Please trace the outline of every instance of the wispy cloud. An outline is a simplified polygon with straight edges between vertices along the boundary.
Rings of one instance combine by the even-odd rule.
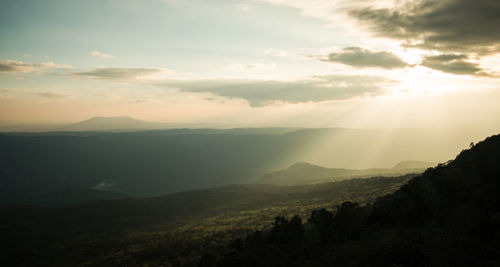
[[[275,57],[283,58],[302,59],[310,59],[310,57],[306,56],[304,56],[292,53],[287,51],[271,49],[268,49],[262,52],[267,55],[269,55]]]
[[[71,75],[90,78],[103,79],[130,79],[135,80],[148,79],[152,80],[166,78],[166,76],[172,72],[171,70],[159,68],[132,68],[123,67],[119,68],[99,68],[92,70],[84,72],[76,72]]]
[[[251,70],[256,71],[269,70],[276,69],[277,65],[276,64],[272,62],[266,63],[260,63],[256,62],[258,63],[242,64],[232,64],[230,68],[233,70]]]
[[[349,99],[359,97],[369,97],[383,94],[386,92],[385,85],[395,83],[387,78],[371,76],[326,75],[328,76],[316,76],[301,80],[293,81],[259,80],[215,80],[165,81],[162,85],[169,87],[178,89],[185,92],[206,93],[211,93],[222,97],[237,98],[247,100],[251,107],[256,107],[276,104],[279,103],[295,103],[322,102],[336,100]]]
[[[244,12],[248,12],[253,10],[254,7],[250,4],[246,3],[237,3],[239,4],[235,4],[235,7],[239,10]]]
[[[64,98],[69,96],[70,95],[56,93],[50,92],[33,92],[32,95],[34,95],[45,98],[52,99],[59,99]]]
[[[259,2],[265,2],[274,5],[284,6],[300,10],[302,16],[307,17],[316,18],[337,26],[341,24],[345,26],[351,23],[348,19],[347,11],[353,9],[373,6],[382,7],[387,7],[399,0],[379,0],[375,1],[371,0],[252,0]]]
[[[91,56],[96,57],[108,59],[114,59],[115,57],[109,54],[104,53],[97,51],[93,51],[91,54]]]
[[[57,64],[53,62],[35,63],[37,64],[31,63],[26,63],[21,61],[9,60],[0,60],[0,73],[22,73],[39,72],[51,69],[60,70],[66,70],[74,68],[70,65],[64,64]]]

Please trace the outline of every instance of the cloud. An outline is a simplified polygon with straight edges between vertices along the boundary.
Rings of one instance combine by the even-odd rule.
[[[500,4],[499,0],[422,0],[420,1],[407,1],[403,4],[389,8],[362,8],[349,11],[350,15],[367,24],[370,29],[378,35],[403,40],[406,46],[449,52],[474,53],[480,55],[489,54],[500,52]]]
[[[41,97],[51,99],[59,99],[63,98],[68,97],[68,95],[56,93],[48,92],[35,92],[31,94]]]
[[[264,53],[264,54],[275,57],[283,58],[302,59],[310,59],[310,57],[300,55],[292,53],[285,51],[272,49],[268,49],[262,52]]]
[[[166,75],[172,72],[166,69],[158,68],[129,68],[123,67],[121,68],[97,68],[97,69],[85,72],[80,72],[72,73],[72,75],[90,78],[103,79],[137,79],[135,80],[144,79],[157,79],[161,78]]]
[[[386,93],[383,85],[394,82],[381,77],[368,76],[328,75],[326,76],[315,76],[308,79],[293,81],[257,80],[202,80],[180,81],[168,81],[162,84],[185,92],[204,93],[210,93],[224,97],[245,99],[253,107],[265,106],[280,103],[296,103],[321,102],[379,95]]]
[[[38,64],[29,63],[25,63],[21,61],[9,60],[0,60],[0,73],[22,73],[39,72],[44,71],[49,69],[62,70],[72,69],[73,67],[71,65],[63,64],[55,64],[54,62],[36,63]]]
[[[408,64],[395,55],[391,53],[383,51],[377,52],[373,52],[369,50],[358,47],[348,47],[343,49],[341,53],[333,53],[329,54],[327,59],[323,60],[330,62],[337,62],[359,68],[372,67],[377,67],[386,69],[390,69],[403,68],[408,66]]]
[[[114,59],[115,57],[109,54],[104,53],[97,51],[93,51],[91,54],[91,56],[103,58],[108,59]]]
[[[376,2],[378,5],[381,2],[385,2],[389,0],[368,1],[370,0],[253,0],[260,2],[265,2],[270,4],[284,6],[294,8],[300,10],[302,15],[306,17],[311,17],[321,19],[333,23],[338,24],[343,22],[339,20],[339,15],[347,9],[354,7],[365,6],[367,2]]]
[[[239,10],[243,12],[248,12],[253,10],[254,8],[251,4],[243,3],[238,3],[240,4],[235,4],[235,7]]]
[[[259,71],[276,69],[277,65],[275,63],[271,62],[267,63],[260,63],[240,64],[232,64],[230,67],[231,70],[244,70]]]
[[[467,61],[468,56],[463,54],[443,54],[441,55],[424,57],[424,59],[420,65],[436,70],[448,73],[463,75],[474,75],[483,76],[488,75],[482,71],[478,64]]]

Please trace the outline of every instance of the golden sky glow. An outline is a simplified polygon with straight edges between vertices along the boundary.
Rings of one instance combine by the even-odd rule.
[[[227,127],[259,126],[338,127],[375,128],[380,127],[497,127],[500,123],[500,79],[500,41],[498,37],[498,20],[487,14],[498,11],[498,5],[486,0],[482,7],[471,8],[462,0],[450,0],[429,10],[421,8],[418,1],[381,1],[375,7],[371,1],[317,0],[313,1],[249,0],[202,1],[190,0],[162,1],[82,1],[50,1],[32,3],[28,1],[3,1],[1,10],[0,79],[0,121],[20,123],[73,122],[96,116],[128,116],[149,121],[208,124]],[[469,24],[450,25],[443,23],[433,25],[419,20],[450,9],[458,10],[462,20],[470,19]],[[390,21],[382,15],[397,11],[408,20],[421,23],[414,28],[398,20]],[[464,30],[469,25],[480,27],[472,35]]]

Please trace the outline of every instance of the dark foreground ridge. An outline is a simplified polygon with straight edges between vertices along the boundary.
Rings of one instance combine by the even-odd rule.
[[[355,203],[345,202],[338,206],[335,213],[324,209],[315,210],[304,224],[298,216],[289,219],[277,217],[270,231],[257,231],[242,239],[236,239],[224,252],[214,255],[204,255],[200,262],[200,266],[395,266],[500,266],[500,134],[488,138],[467,150],[462,151],[454,160],[430,169],[412,180],[395,192],[379,199],[372,204],[362,207]]]

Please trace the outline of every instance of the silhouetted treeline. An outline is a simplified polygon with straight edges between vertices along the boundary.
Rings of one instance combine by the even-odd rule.
[[[314,211],[305,223],[297,216],[288,219],[281,217],[277,217],[271,229],[265,232],[257,231],[244,238],[234,240],[225,251],[215,255],[204,255],[200,261],[199,266],[397,266],[500,266],[500,134],[489,138],[468,150],[462,151],[456,159],[427,170],[423,175],[415,178],[394,193],[381,198],[371,204],[362,207],[355,203],[345,202],[338,206],[335,211],[320,209]]]

